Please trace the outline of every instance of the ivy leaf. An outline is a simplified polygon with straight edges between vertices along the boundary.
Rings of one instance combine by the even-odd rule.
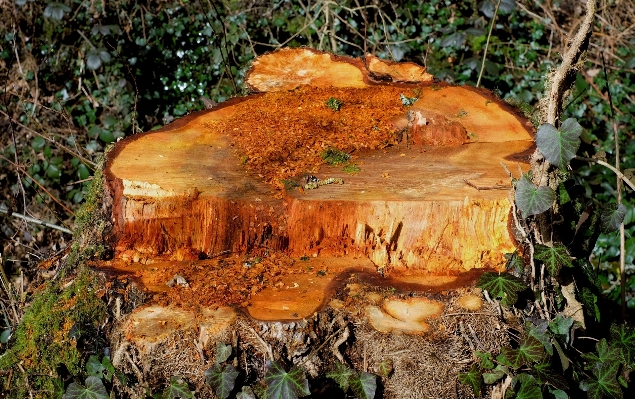
[[[506,366],[499,364],[489,373],[484,373],[482,374],[483,378],[485,384],[492,384],[499,380],[503,377],[509,373],[508,369]]]
[[[5,344],[7,344],[11,336],[12,330],[10,328],[4,329],[0,335],[0,343]]]
[[[226,399],[234,389],[236,379],[239,375],[239,372],[230,364],[225,365],[224,367],[217,363],[216,364],[204,372],[207,382],[211,387],[215,389],[216,396],[222,399]]]
[[[549,363],[541,363],[533,366],[531,370],[531,374],[538,379],[541,383],[548,383],[557,389],[565,390],[569,389],[568,383],[564,377],[560,374],[555,372],[551,364]]]
[[[587,287],[583,287],[581,293],[580,298],[584,306],[585,311],[589,316],[593,317],[598,322],[600,322],[601,314],[598,305],[598,297]]]
[[[86,369],[87,373],[89,376],[93,376],[99,378],[103,378],[103,372],[105,368],[95,355],[91,355],[89,358],[88,362],[86,364]]]
[[[193,399],[194,397],[192,393],[189,389],[188,385],[182,377],[176,376],[172,376],[170,381],[170,385],[165,389],[162,396],[166,399],[174,399],[178,398],[187,399]]]
[[[351,389],[358,399],[374,399],[377,387],[377,376],[373,374],[365,372],[355,372],[351,377],[349,381]]]
[[[468,373],[461,373],[457,376],[459,381],[464,384],[469,385],[473,388],[474,396],[478,397],[481,389],[482,380],[481,376],[481,372],[476,364],[472,364],[471,368]]]
[[[542,261],[552,276],[557,276],[562,266],[573,267],[570,256],[567,252],[566,248],[562,243],[557,243],[550,247],[540,244],[536,244],[534,257]]]
[[[48,18],[52,18],[58,20],[63,20],[64,14],[71,11],[69,7],[64,4],[59,3],[55,2],[50,2],[47,6],[44,11],[44,16]]]
[[[227,345],[221,342],[217,342],[216,345],[216,363],[222,363],[228,360],[228,359],[231,355],[232,351],[232,346],[228,344]]]
[[[88,376],[85,381],[85,386],[77,383],[71,383],[64,394],[62,399],[108,399],[109,395],[100,378],[93,376]]]
[[[479,364],[480,368],[487,370],[494,368],[494,365],[492,356],[490,352],[484,352],[476,351],[475,354],[480,360]]]
[[[517,181],[515,192],[515,200],[519,210],[520,210],[523,218],[533,215],[539,214],[546,211],[553,205],[556,196],[554,191],[548,187],[537,187],[531,182],[527,176],[524,176]]]
[[[267,398],[274,399],[294,399],[305,396],[310,394],[308,382],[304,373],[301,369],[295,366],[287,373],[279,363],[275,362],[267,361],[267,370],[265,377]]]
[[[567,393],[562,390],[550,390],[550,392],[554,397],[556,399],[569,399],[569,397],[567,394]]]
[[[101,364],[106,372],[104,374],[107,381],[112,382],[112,375],[116,375],[117,377],[123,385],[127,385],[127,379],[124,374],[116,370],[112,364],[108,356],[104,356],[102,359]]]
[[[612,325],[610,331],[610,338],[612,345],[621,350],[622,358],[624,362],[632,369],[635,368],[635,328],[624,325]]]
[[[503,255],[507,261],[506,266],[507,271],[516,275],[520,275],[523,273],[525,266],[524,259],[519,255],[517,251],[513,253],[507,253]]]
[[[346,392],[348,390],[350,378],[355,372],[349,368],[345,365],[339,362],[335,362],[335,367],[332,371],[328,372],[326,376],[336,381],[336,382],[342,390]]]
[[[476,286],[488,291],[494,298],[500,298],[502,299],[501,303],[506,306],[511,306],[518,300],[518,292],[524,291],[527,287],[525,283],[519,278],[507,273],[486,272],[481,275],[481,276]]]
[[[385,378],[389,377],[391,373],[392,373],[394,369],[394,365],[392,359],[387,359],[382,361],[377,365],[376,370],[375,370],[380,377]]]
[[[440,45],[442,47],[449,47],[451,46],[460,47],[465,43],[467,35],[463,32],[455,32],[445,37],[441,40]]]
[[[573,318],[564,317],[559,313],[554,320],[550,322],[549,327],[552,332],[557,335],[563,336],[565,339],[565,343],[568,344],[569,342],[569,333],[572,326],[574,322]]]
[[[103,48],[93,49],[87,53],[86,64],[89,69],[96,70],[102,65],[102,61],[105,63],[110,62],[111,58],[110,54]]]
[[[600,218],[601,222],[601,228],[604,233],[609,233],[618,230],[623,222],[627,212],[627,208],[622,204],[618,204],[612,203],[606,205],[604,209],[601,212]]]
[[[247,386],[243,386],[241,392],[240,392],[236,395],[236,399],[256,399],[256,397],[251,387]]]
[[[534,327],[533,325],[529,328],[528,335],[533,337],[540,341],[543,345],[546,351],[549,355],[553,355],[553,347],[551,342],[551,338],[547,332],[547,329],[550,323],[546,320],[542,319]]]
[[[482,4],[481,2],[480,11],[484,14],[490,19],[493,17],[497,2],[494,0],[485,0]],[[507,14],[516,9],[516,0],[502,0],[499,6],[499,12],[503,14]]]
[[[523,373],[517,376],[518,380],[521,384],[520,388],[516,396],[516,399],[543,399],[542,393],[534,377],[528,374]]]
[[[619,367],[619,362],[615,361],[611,362],[603,363],[598,362],[594,365],[592,377],[580,383],[580,388],[584,391],[586,391],[589,399],[600,399],[604,396],[611,397],[617,399],[621,399],[623,395],[621,388],[616,378]]]
[[[518,349],[504,348],[501,349],[501,353],[507,361],[508,365],[517,370],[521,365],[529,365],[535,362],[539,362],[545,358],[545,351],[544,347],[540,341],[534,337],[527,335],[522,340]]]
[[[562,123],[560,130],[556,129],[553,125],[546,123],[540,126],[536,135],[536,145],[547,161],[565,171],[569,162],[575,155],[581,143],[580,136],[583,130],[581,125],[573,118],[569,118]]]

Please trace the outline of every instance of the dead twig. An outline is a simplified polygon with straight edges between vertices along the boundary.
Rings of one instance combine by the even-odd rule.
[[[493,186],[478,186],[472,183],[466,179],[463,179],[464,182],[471,187],[475,188],[479,191],[484,190],[508,190],[512,188],[512,186],[497,184]]]
[[[8,210],[4,207],[0,206],[0,213],[3,213],[13,217],[19,218],[31,223],[34,223],[40,225],[58,230],[68,234],[73,234],[72,230],[60,226],[27,216],[23,215],[19,213],[13,212],[10,215]]]

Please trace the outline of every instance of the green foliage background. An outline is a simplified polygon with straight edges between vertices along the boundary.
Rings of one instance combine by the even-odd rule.
[[[10,0],[0,3],[0,183],[0,208],[73,228],[75,212],[88,194],[90,180],[107,146],[122,137],[157,128],[192,111],[205,108],[201,96],[219,102],[248,93],[242,82],[253,58],[282,46],[305,46],[357,57],[366,51],[388,59],[424,64],[436,78],[457,84],[476,84],[495,3],[490,0],[374,2],[343,1],[189,0],[62,0],[58,1]],[[632,31],[635,5],[627,2],[606,1],[597,18],[587,61],[579,73],[563,119],[574,116],[583,127],[581,154],[603,154],[614,164],[609,88],[619,129],[622,169],[635,169],[635,37]],[[492,34],[481,85],[519,107],[534,121],[540,119],[537,111],[547,77],[559,61],[569,33],[573,31],[583,10],[574,1],[504,1],[499,11]],[[33,263],[66,246],[70,235],[24,223],[0,213],[0,237],[3,266],[9,277],[23,272],[36,278]],[[600,284],[611,299],[619,300],[619,247],[616,233],[600,235],[592,261],[599,271]],[[588,201],[615,202],[616,177],[603,166],[573,163],[572,169]],[[630,307],[635,307],[635,213],[632,192],[626,192],[626,259]],[[606,58],[606,77],[600,55]],[[78,368],[79,359],[68,363]]]

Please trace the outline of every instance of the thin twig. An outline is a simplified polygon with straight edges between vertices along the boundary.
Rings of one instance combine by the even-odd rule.
[[[478,191],[485,190],[495,190],[499,189],[504,190],[508,190],[512,188],[511,186],[503,185],[498,184],[494,186],[477,186],[466,179],[463,179],[466,184],[478,190]]]
[[[492,32],[495,25],[495,23],[500,4],[501,4],[501,0],[498,0],[494,13],[489,31],[486,42],[486,45],[484,51],[482,63],[477,82],[476,87],[479,87],[483,73],[485,65],[487,53]]]
[[[33,177],[24,170],[20,165],[13,162],[0,154],[0,157],[12,165],[17,169],[19,169],[22,173],[28,177],[35,183],[45,192],[49,195],[51,199],[57,203],[66,211],[71,215],[75,217],[75,214],[51,193],[43,186]]]
[[[40,225],[58,230],[68,234],[73,234],[73,232],[67,228],[63,227],[50,223],[37,219],[14,212],[13,211],[10,215],[11,216],[22,219],[28,222],[34,223]],[[9,214],[8,210],[4,207],[0,206],[0,213]]]
[[[598,159],[582,157],[580,156],[575,156],[575,159],[590,162],[599,164],[606,167],[614,172],[618,178],[628,185],[631,189],[635,191],[635,184],[629,179],[620,171],[611,165],[604,161]]]
[[[624,322],[626,318],[626,284],[625,261],[625,225],[623,219],[620,225],[620,263],[621,295],[621,310],[622,322]],[[603,53],[600,53],[603,66],[604,66],[603,70],[606,83],[607,94],[609,99],[610,111],[614,136],[615,154],[615,169],[621,173],[620,158],[620,154],[619,135],[615,118],[613,111],[614,107],[613,105],[611,93],[608,76],[607,75]],[[617,202],[618,208],[622,203],[622,180],[617,178]]]
[[[31,133],[40,137],[57,146],[66,152],[70,155],[78,158],[82,163],[92,166],[91,170],[96,167],[96,163],[84,157],[67,147],[55,140],[26,126],[10,117],[6,112],[0,110],[0,114],[4,115],[11,120],[11,122],[17,125]]]

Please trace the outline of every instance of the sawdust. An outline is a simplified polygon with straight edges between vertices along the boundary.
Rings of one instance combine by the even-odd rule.
[[[419,90],[380,86],[360,89],[350,88],[317,88],[304,86],[292,91],[264,93],[234,106],[236,112],[219,122],[213,122],[213,129],[225,132],[235,147],[237,154],[245,164],[246,168],[262,176],[265,181],[279,189],[285,188],[283,180],[305,173],[315,173],[321,164],[325,163],[320,154],[332,147],[350,154],[361,149],[373,149],[382,148],[394,143],[397,137],[391,118],[405,115],[407,109],[400,99],[401,93],[407,97],[417,97]],[[329,107],[327,103],[331,97],[342,102],[339,112]]]

